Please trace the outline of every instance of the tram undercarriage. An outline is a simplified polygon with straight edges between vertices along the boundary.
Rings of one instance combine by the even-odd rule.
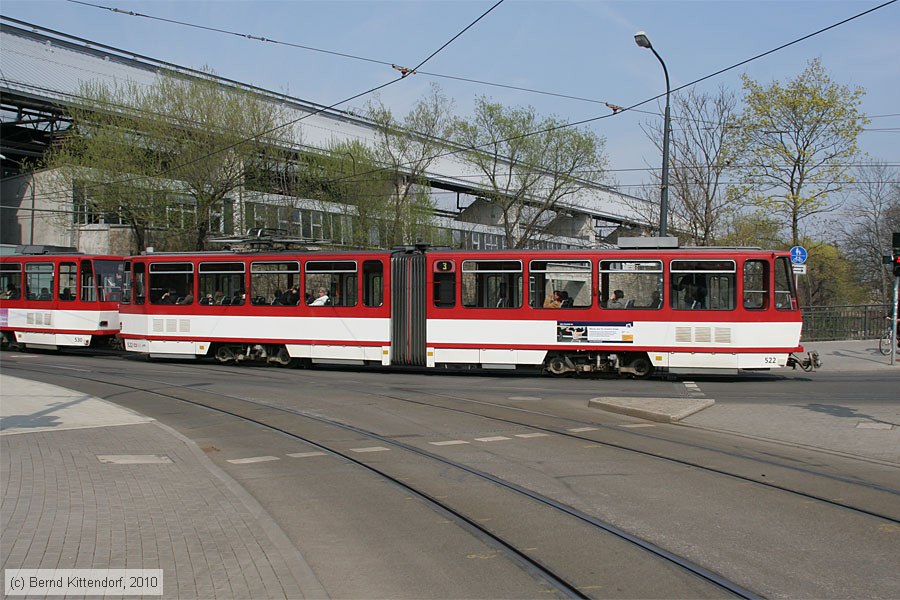
[[[213,355],[220,364],[235,364],[245,362],[253,362],[264,363],[282,367],[291,367],[300,365],[300,359],[291,357],[287,349],[284,345],[250,343],[246,344],[221,344],[213,348]]]
[[[567,376],[594,373],[612,373],[640,378],[648,377],[653,374],[654,368],[647,354],[643,352],[610,353],[604,352],[550,352],[542,365],[533,365],[554,376]],[[259,363],[282,367],[298,367],[308,361],[290,356],[288,349],[284,345],[256,343],[239,344],[223,343],[213,347],[211,353],[217,362],[224,364]],[[448,365],[439,365],[450,368],[478,367],[479,365]]]
[[[640,352],[609,353],[603,352],[557,352],[549,353],[544,363],[545,371],[555,376],[563,376],[581,373],[614,373],[642,378],[650,376],[654,370],[652,363],[646,353]]]

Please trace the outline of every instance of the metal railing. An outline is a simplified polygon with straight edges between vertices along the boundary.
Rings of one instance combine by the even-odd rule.
[[[883,334],[886,327],[885,317],[890,317],[892,307],[888,304],[868,305],[820,306],[803,307],[803,329],[802,338],[803,342],[867,339],[879,339]]]

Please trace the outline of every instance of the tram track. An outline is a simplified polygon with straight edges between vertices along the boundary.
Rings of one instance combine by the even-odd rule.
[[[706,568],[598,518],[515,483],[387,436],[308,412],[237,397],[139,377],[129,377],[177,389],[184,393],[172,393],[109,381],[95,375],[70,374],[66,377],[164,398],[241,420],[291,438],[358,466],[402,488],[493,545],[503,549],[511,559],[536,574],[564,597],[587,598],[592,597],[581,590],[592,586],[573,582],[578,574],[561,574],[565,567],[548,565],[545,558],[536,558],[522,546],[533,545],[508,540],[507,535],[481,523],[479,518],[469,515],[441,497],[448,495],[445,489],[439,493],[425,489],[427,485],[412,483],[409,476],[398,476],[333,444],[299,432],[296,424],[277,424],[273,412],[282,417],[286,415],[355,434],[397,448],[427,461],[448,467],[502,490],[503,495],[525,499],[553,513],[552,521],[558,521],[561,516],[576,521],[578,526],[559,524],[549,529],[556,532],[559,528],[588,530],[579,537],[584,540],[601,532],[661,562],[675,567],[690,580],[704,582],[702,587],[693,588],[691,583],[679,582],[678,586],[688,586],[696,597],[716,597],[761,598],[758,594]],[[494,504],[506,507],[514,505],[516,501],[499,496]],[[594,540],[592,550],[603,547],[605,542]],[[191,399],[191,395],[206,396],[207,400]],[[229,406],[217,405],[214,399]]]
[[[374,391],[370,386],[362,390],[344,385],[345,390],[411,404],[490,420],[507,425],[524,427],[574,440],[587,442],[747,482],[768,489],[792,494],[804,499],[817,501],[837,508],[866,515],[900,525],[900,502],[893,501],[897,514],[887,514],[875,506],[887,504],[882,496],[900,497],[900,487],[865,481],[855,477],[832,473],[801,464],[790,464],[784,459],[777,459],[771,454],[741,452],[643,431],[626,430],[594,421],[564,417],[559,415],[470,398],[415,389],[409,390],[409,394],[443,399],[468,405],[475,405],[528,416],[532,419],[515,419],[457,407],[439,405],[405,396]],[[812,491],[822,486],[820,480],[827,480],[842,487],[830,498]],[[673,448],[684,454],[701,452],[710,458],[705,462],[691,460],[674,455]],[[628,443],[633,440],[668,446],[657,450],[650,450]],[[590,435],[575,433],[566,430],[581,427],[595,427],[599,433]],[[740,473],[732,463],[728,469],[715,464],[724,460],[742,460]],[[856,497],[857,505],[836,499],[848,495]],[[624,441],[616,441],[601,437],[601,433],[616,436]],[[791,485],[775,483],[778,479],[790,481]]]
[[[865,481],[855,477],[827,472],[801,464],[790,464],[783,459],[777,460],[770,454],[750,454],[648,432],[631,430],[579,418],[573,418],[476,399],[415,389],[407,391],[412,395],[428,396],[466,405],[475,405],[532,418],[516,419],[480,411],[422,401],[411,397],[376,391],[362,383],[365,390],[350,386],[345,382],[341,386],[346,391],[489,420],[508,425],[524,427],[570,439],[594,444],[751,483],[760,487],[787,493],[900,525],[900,502],[893,502],[897,509],[896,514],[887,514],[875,507],[883,503],[882,494],[900,498],[900,487]],[[858,506],[810,491],[820,487],[820,478],[844,486],[833,494],[839,498],[849,494],[857,499]],[[290,372],[291,377],[280,377],[281,370],[263,369],[265,381],[271,381],[275,377],[284,382],[295,382],[297,371]],[[675,456],[672,447],[684,453],[702,452],[710,458],[706,463]],[[723,459],[747,462],[746,466],[736,473],[734,464],[729,465],[730,470],[714,464]],[[632,444],[631,440],[668,446],[655,451]],[[566,431],[570,428],[595,427],[598,433],[590,435]],[[235,368],[242,378],[255,373],[255,369]],[[791,486],[776,483],[780,473],[771,469],[784,471],[779,478],[791,481]],[[279,410],[286,409],[275,404],[264,402],[260,404]],[[615,436],[623,441],[600,437],[601,433]],[[765,468],[768,472],[762,473],[757,467]],[[333,387],[334,382],[329,382],[328,387]]]
[[[415,389],[407,391],[412,395],[428,396],[466,405],[475,405],[532,418],[516,419],[480,411],[426,402],[407,396],[376,391],[362,382],[363,390],[343,382],[340,387],[346,391],[490,420],[507,425],[520,426],[575,440],[588,442],[606,447],[745,481],[765,488],[788,493],[843,509],[882,519],[894,524],[900,524],[900,502],[895,502],[897,514],[886,514],[873,506],[881,503],[881,493],[900,498],[900,487],[865,481],[857,477],[831,473],[802,464],[792,464],[769,453],[747,453],[690,441],[675,439],[669,435],[632,430],[597,422],[476,399]],[[264,372],[266,382],[276,378],[283,382],[295,382],[299,372],[291,370],[290,377],[279,376],[286,371],[280,370],[216,366],[220,370],[234,369],[242,379]],[[817,479],[824,479],[845,487],[834,494],[843,498],[850,491],[861,505],[854,505],[810,491],[821,486]],[[746,462],[747,466],[739,472],[715,466],[716,460],[733,459]],[[706,462],[676,457],[672,447],[686,453],[700,451],[711,458]],[[672,446],[656,450],[651,450],[628,443],[632,440]],[[566,430],[581,427],[597,428],[598,434],[587,435],[575,433]],[[781,470],[791,476],[780,476],[791,481],[791,486],[775,483],[780,474],[769,469]],[[600,433],[616,436],[623,442],[600,437]],[[192,365],[179,364],[179,368],[192,368]],[[273,408],[281,408],[271,403],[262,403]],[[806,447],[805,450],[814,452],[818,449]],[[206,374],[208,365],[199,370]],[[765,468],[768,472],[762,473],[757,467]],[[329,382],[328,387],[333,387],[334,382]],[[850,456],[851,460],[862,459]]]
[[[792,494],[806,499],[818,501],[835,507],[870,516],[900,525],[900,512],[896,515],[887,515],[876,510],[850,504],[792,487],[776,484],[761,477],[737,473],[696,461],[683,459],[671,455],[639,448],[593,436],[566,431],[559,427],[550,427],[533,422],[511,419],[489,415],[480,412],[441,407],[459,413],[489,419],[506,424],[525,427],[575,440],[584,441],[712,473],[755,484],[762,487]],[[709,446],[636,431],[624,431],[620,428],[599,423],[561,417],[533,411],[522,411],[544,418],[550,418],[566,422],[568,426],[591,427],[603,432],[678,446],[693,451],[697,450],[770,467],[786,470],[807,477],[822,478],[844,485],[878,493],[900,496],[900,489],[815,470],[797,465],[790,465],[760,456],[752,456]],[[437,408],[434,404],[426,403],[405,397],[382,394],[385,398]],[[445,398],[457,401],[470,402],[474,400],[417,390],[416,394]],[[516,412],[524,409],[496,404],[490,406]],[[762,475],[771,479],[773,473]]]
[[[377,390],[366,380],[323,381],[306,373],[219,367],[221,372],[240,377],[241,384],[251,388],[257,379],[264,379],[271,384],[298,384],[303,387],[311,398],[318,397],[318,390],[330,389],[333,393],[387,400],[418,405],[421,409],[451,411],[464,416],[490,420],[508,426],[524,427],[574,441],[584,442],[618,451],[625,451],[753,484],[762,488],[789,493],[804,501],[812,501],[877,519],[896,526],[900,521],[896,516],[876,510],[871,510],[821,494],[814,494],[742,476],[726,469],[710,468],[709,457],[699,462],[671,456],[673,446],[691,452],[701,451],[710,455],[745,460],[752,465],[765,465],[767,469],[782,468],[789,474],[811,478],[810,486],[820,479],[890,498],[895,497],[899,491],[892,487],[813,469],[807,465],[785,464],[776,456],[747,456],[739,452],[702,444],[691,443],[644,431],[624,430],[620,427],[467,397],[412,389],[407,386],[391,386],[393,391]],[[256,400],[183,386],[151,376],[136,376],[132,373],[128,378],[182,390],[169,395],[170,399],[188,402],[193,395],[206,396],[207,402],[194,403],[208,409],[219,410],[211,405],[221,401],[246,407],[233,412],[239,413],[250,411],[265,420],[271,419],[270,412],[285,414],[288,418],[317,419],[320,424],[329,427],[340,427],[345,430],[415,454],[428,461],[449,459],[422,450],[404,442],[321,414],[322,408],[305,411],[267,401]],[[577,425],[590,425],[598,430],[589,434],[574,434],[564,430]],[[488,481],[482,475],[492,476],[461,464],[467,475]],[[85,377],[79,374],[77,378],[127,388],[121,384],[105,381],[92,375]],[[634,439],[642,443],[666,445],[654,451],[634,446]],[[166,396],[166,392],[134,386],[134,390]],[[544,493],[529,501],[549,507],[543,503]],[[332,453],[360,464],[352,455]],[[434,400],[426,401],[410,397],[427,395]],[[505,493],[520,495],[515,489],[504,487]],[[455,469],[454,461],[441,463]],[[208,374],[208,366],[195,371]],[[514,411],[519,418],[510,418],[509,411]],[[407,477],[398,477],[399,481],[408,483]],[[515,482],[498,479],[515,487]],[[185,365],[180,365],[174,370],[181,371]],[[609,436],[622,436],[615,441]],[[748,597],[753,597],[753,592],[746,592]],[[472,410],[473,404],[482,408]],[[728,592],[741,597],[742,593]],[[578,519],[577,514],[568,517]],[[577,581],[573,587],[580,588]]]

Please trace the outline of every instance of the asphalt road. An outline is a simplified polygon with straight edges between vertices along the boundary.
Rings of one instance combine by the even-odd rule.
[[[894,372],[782,373],[669,380],[593,379],[441,374],[317,369],[305,371],[46,354],[3,356],[3,373],[78,389],[152,416],[188,437],[253,496],[284,530],[332,597],[537,597],[551,591],[539,578],[467,528],[438,513],[406,490],[354,464],[272,431],[166,398],[162,393],[202,401],[226,398],[235,403],[250,400],[356,426],[358,431],[340,431],[262,406],[253,409],[260,419],[303,430],[304,435],[345,450],[461,507],[549,563],[557,563],[591,597],[691,597],[723,595],[646,558],[622,558],[627,549],[555,522],[555,518],[499,494],[451,466],[428,464],[369,438],[368,431],[511,482],[582,511],[715,572],[759,595],[770,597],[897,597],[899,523],[814,499],[840,500],[900,520],[900,409]],[[590,408],[589,399],[597,397],[710,398],[716,403],[676,424],[660,424]],[[788,490],[800,488],[809,498],[753,482],[768,480]]]

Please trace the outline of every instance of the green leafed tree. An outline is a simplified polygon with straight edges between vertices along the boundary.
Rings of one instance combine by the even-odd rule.
[[[84,84],[70,112],[74,126],[46,158],[43,167],[62,171],[61,181],[79,181],[76,191],[88,211],[116,216],[133,229],[135,251],[150,243],[170,249],[203,250],[209,237],[223,232],[223,221],[231,221],[229,197],[242,186],[247,174],[275,148],[287,143],[288,130],[279,127],[282,111],[252,92],[226,87],[210,79],[162,73],[153,86]]]
[[[390,194],[374,199],[381,203],[381,211],[369,201],[365,212],[380,220],[381,240],[384,245],[401,245],[429,239],[433,232],[433,204],[426,172],[445,148],[452,121],[452,103],[437,86],[432,86],[428,94],[418,101],[403,119],[399,119],[380,101],[370,102],[366,114],[376,125],[376,136],[370,152],[359,153],[379,167],[381,172],[372,174],[370,185],[365,185],[365,191],[371,192],[387,181],[390,185]],[[358,174],[353,178],[359,183],[364,183]],[[356,167],[360,167],[361,160],[357,160]]]
[[[466,157],[486,183],[488,200],[500,211],[500,224],[504,229],[507,247],[520,248],[545,238],[545,229],[564,201],[591,184],[585,175],[593,175],[596,181],[605,168],[606,160],[603,154],[604,139],[591,132],[565,126],[555,118],[540,118],[534,108],[507,108],[482,97],[477,99],[473,116],[468,119],[456,119],[452,139],[467,150]]]
[[[751,188],[749,198],[752,203],[779,217],[791,236],[792,244],[798,244],[801,236],[800,224],[804,219],[829,209],[828,198],[851,180],[849,164],[857,153],[857,137],[867,120],[859,109],[864,90],[839,84],[831,80],[819,60],[815,58],[796,78],[783,84],[776,81],[768,85],[761,84],[744,75],[743,80],[745,110],[740,121],[746,149],[744,179]]]
[[[870,296],[864,286],[860,284],[860,273],[851,260],[833,244],[806,239],[801,239],[799,243],[809,250],[807,274],[799,276],[799,291],[803,304],[807,306],[829,306],[862,304],[870,301]]]

